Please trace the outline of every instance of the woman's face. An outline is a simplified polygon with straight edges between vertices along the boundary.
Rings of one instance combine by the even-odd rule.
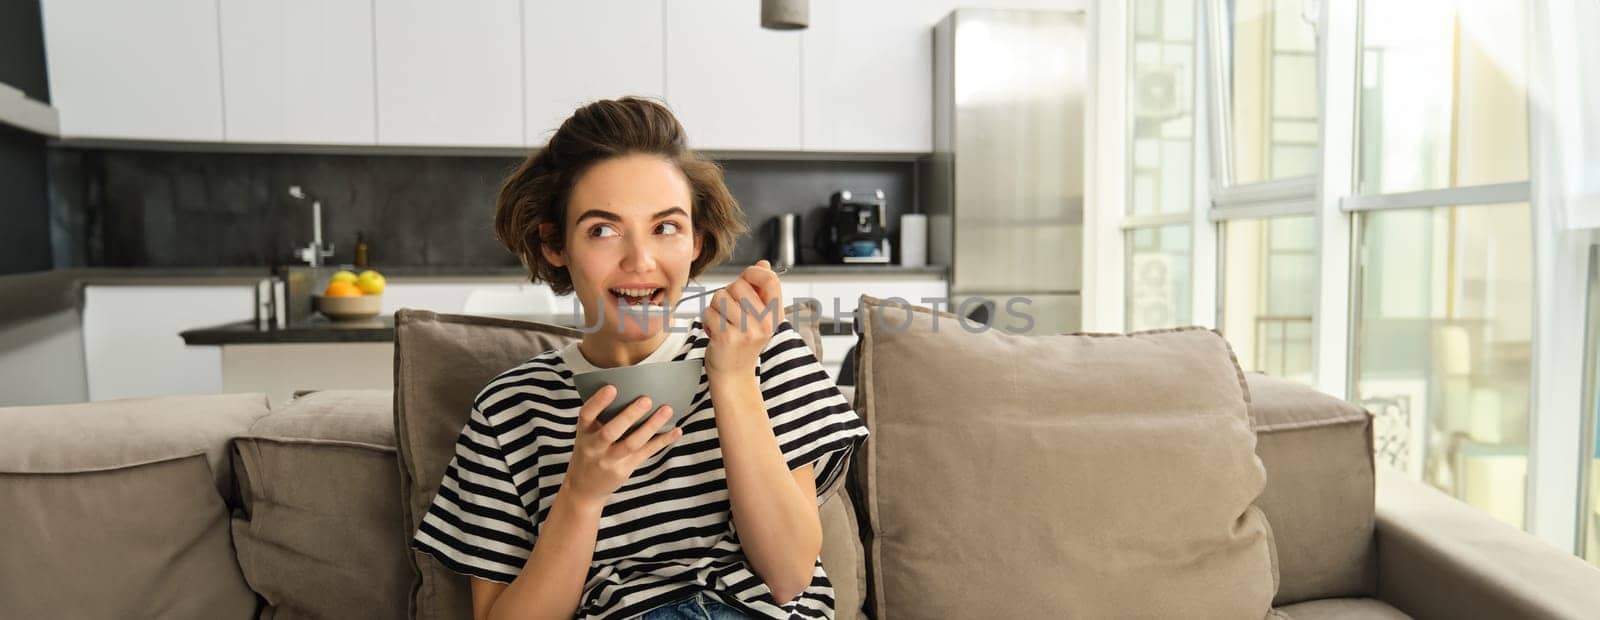
[[[646,292],[649,302],[670,308],[680,298],[689,278],[691,264],[699,255],[701,243],[691,224],[692,194],[689,183],[677,166],[664,158],[652,155],[629,155],[597,163],[577,179],[568,202],[564,251],[555,252],[546,247],[545,254],[550,263],[568,268],[576,294],[583,305],[586,325],[594,326],[603,317],[603,335],[623,341],[648,340],[665,327],[663,312],[655,308],[646,314],[634,308],[622,323],[619,303],[646,303],[640,299],[626,299],[622,296]]]

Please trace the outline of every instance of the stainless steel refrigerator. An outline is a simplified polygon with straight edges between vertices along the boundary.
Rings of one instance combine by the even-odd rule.
[[[960,9],[943,19],[934,29],[934,152],[920,176],[927,201],[930,262],[952,266],[950,288],[953,309],[974,296],[994,301],[993,327],[1040,335],[1077,330],[1081,326],[1083,242],[1085,101],[1087,94],[1087,32],[1084,12]]]

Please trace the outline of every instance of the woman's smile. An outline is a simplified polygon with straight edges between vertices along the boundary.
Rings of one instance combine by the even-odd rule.
[[[619,302],[634,306],[638,306],[647,304],[661,306],[668,297],[667,293],[668,289],[665,285],[646,282],[630,282],[616,285],[608,288],[607,291]]]

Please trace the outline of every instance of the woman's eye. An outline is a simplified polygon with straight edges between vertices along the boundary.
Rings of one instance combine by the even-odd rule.
[[[681,229],[678,223],[674,222],[662,222],[658,227],[658,231],[660,228],[671,227],[662,234],[677,234]]]
[[[600,237],[611,236],[616,234],[615,230],[610,225],[599,225],[590,229],[590,237]],[[606,232],[612,233],[610,235],[602,234]]]

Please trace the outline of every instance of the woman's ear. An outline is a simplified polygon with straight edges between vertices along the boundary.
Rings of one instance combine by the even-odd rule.
[[[557,267],[566,267],[567,260],[564,250],[553,249],[550,240],[554,239],[556,235],[554,224],[542,223],[538,225],[540,241],[540,249],[546,261]]]
[[[691,261],[698,260],[702,251],[705,233],[701,232],[697,232],[694,236],[694,253]]]

